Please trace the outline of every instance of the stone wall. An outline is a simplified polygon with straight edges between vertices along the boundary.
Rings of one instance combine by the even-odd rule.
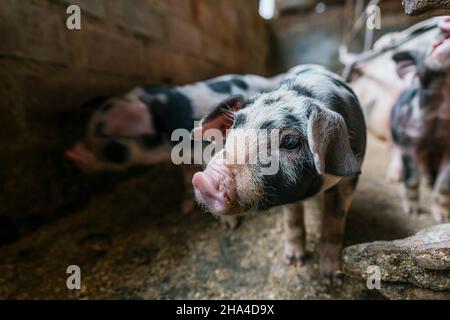
[[[91,96],[117,94],[139,84],[182,84],[226,73],[265,73],[268,47],[266,24],[258,17],[258,0],[22,0],[2,0],[0,4],[0,233],[0,242],[13,240],[24,231],[42,224],[75,206],[81,205],[94,194],[124,177],[120,175],[83,176],[63,158],[63,150],[82,134],[86,111],[79,106]],[[78,4],[82,9],[81,30],[67,30],[66,25],[68,4]]]

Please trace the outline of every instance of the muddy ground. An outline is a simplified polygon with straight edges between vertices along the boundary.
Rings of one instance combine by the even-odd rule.
[[[0,299],[46,299],[50,298],[105,299],[313,299],[321,298],[358,299],[412,298],[399,289],[395,295],[366,289],[363,282],[347,278],[343,287],[329,289],[318,283],[317,246],[320,215],[316,201],[310,201],[307,206],[308,249],[313,256],[305,267],[288,267],[282,263],[282,228],[281,213],[275,210],[248,217],[242,226],[234,232],[224,230],[213,217],[200,211],[182,216],[177,207],[182,191],[180,171],[169,166],[152,167],[142,177],[119,184],[112,193],[98,196],[85,207],[29,234],[14,244],[0,248]],[[384,179],[388,156],[385,144],[370,138],[368,151],[359,187],[349,216],[345,241],[347,245],[376,240],[388,240],[406,237],[423,228],[434,224],[427,211],[415,219],[404,216],[400,208],[398,186],[388,184]],[[82,290],[69,291],[66,286],[66,267],[74,264],[80,266],[82,271]]]

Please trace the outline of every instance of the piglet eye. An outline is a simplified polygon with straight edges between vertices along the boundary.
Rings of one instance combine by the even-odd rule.
[[[287,150],[293,150],[299,147],[300,142],[298,138],[292,135],[286,135],[282,140],[279,147]]]

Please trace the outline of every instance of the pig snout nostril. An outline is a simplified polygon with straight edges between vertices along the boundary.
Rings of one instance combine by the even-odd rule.
[[[211,172],[207,173],[203,172],[199,172],[194,175],[192,180],[196,196],[198,201],[203,204],[207,206],[212,212],[219,214],[223,213],[227,207],[227,203],[225,193],[220,183],[220,177],[215,175]]]
[[[442,31],[446,33],[450,33],[450,17],[447,17],[445,18],[438,23],[439,27]]]

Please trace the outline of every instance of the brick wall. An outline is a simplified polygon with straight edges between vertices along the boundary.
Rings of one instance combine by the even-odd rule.
[[[62,158],[62,150],[81,135],[83,120],[80,104],[91,96],[119,93],[135,85],[146,83],[180,84],[208,78],[219,74],[250,72],[264,74],[266,70],[267,48],[266,24],[258,17],[257,0],[1,0],[0,8],[0,240],[14,238],[28,221],[43,221],[57,215],[75,203],[82,203],[86,194],[91,194],[118,179],[117,175],[92,178],[81,175]],[[78,4],[82,10],[82,31],[70,31],[65,27],[67,4]]]

